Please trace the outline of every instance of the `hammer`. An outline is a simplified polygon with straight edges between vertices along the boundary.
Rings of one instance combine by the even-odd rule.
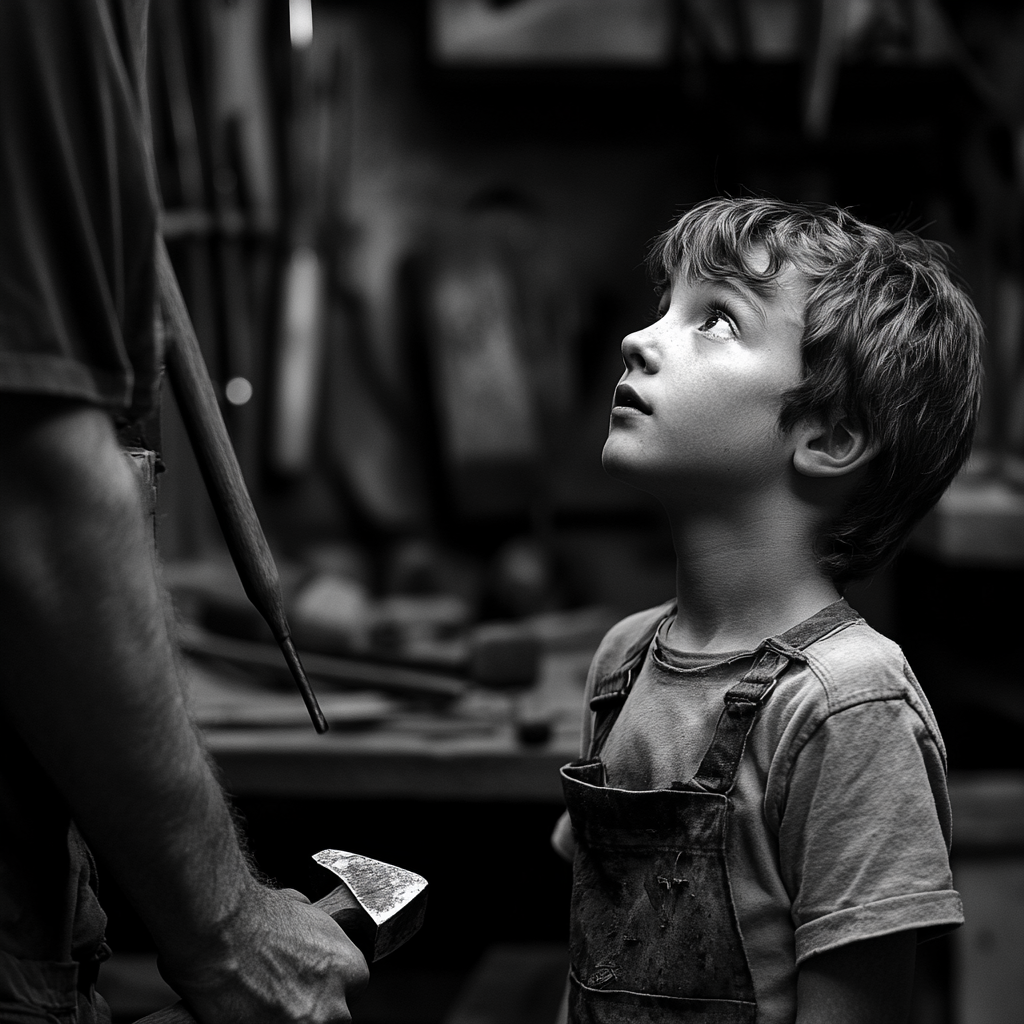
[[[427,896],[427,882],[422,876],[387,863],[349,852],[327,849],[314,855],[313,859],[339,877],[343,883],[313,905],[325,911],[341,926],[369,963],[377,961],[400,947],[418,931],[424,920]],[[181,1001],[140,1019],[136,1024],[196,1024],[195,1019]]]

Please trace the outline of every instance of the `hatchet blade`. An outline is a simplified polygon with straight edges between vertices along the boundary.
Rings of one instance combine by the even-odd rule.
[[[402,868],[364,856],[344,851],[328,849],[313,855],[313,859],[340,879],[372,923],[368,930],[367,939],[372,939],[372,961],[379,960],[409,940],[422,926],[426,911],[427,882],[422,876]]]

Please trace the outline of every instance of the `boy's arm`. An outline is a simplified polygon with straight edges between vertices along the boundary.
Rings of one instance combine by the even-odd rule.
[[[107,862],[157,940],[164,971],[205,1022],[230,1019],[349,1020],[346,998],[365,984],[367,967],[357,949],[323,912],[255,883],[237,842],[230,813],[185,711],[137,482],[104,411],[76,403],[3,395],[0,404],[0,644],[5,656],[0,679],[0,707],[67,800],[85,836]]]
[[[857,676],[866,679],[858,693],[845,678],[836,683],[852,694],[850,706],[833,711],[819,724],[798,719],[793,732],[812,732],[807,742],[771,770],[779,782],[768,785],[765,808],[769,825],[777,813],[781,875],[790,895],[798,976],[798,1020],[803,1024],[822,1021],[904,1021],[912,978],[913,948],[916,936],[933,937],[963,922],[961,899],[952,887],[942,809],[946,802],[941,748],[901,686],[888,684],[885,664],[878,671],[863,666]],[[841,1017],[833,1013],[834,1006],[843,1006]]]
[[[916,948],[916,931],[910,930],[851,943],[810,957],[800,966],[798,975],[796,1024],[905,1024],[909,1017]]]
[[[576,844],[568,811],[565,811],[559,818],[555,825],[550,838],[551,845],[555,852],[566,861],[572,863],[575,856]]]

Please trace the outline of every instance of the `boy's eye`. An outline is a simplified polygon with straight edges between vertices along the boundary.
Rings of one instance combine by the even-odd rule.
[[[714,338],[729,339],[735,336],[736,330],[730,318],[721,311],[712,311],[698,327],[699,332]]]
[[[657,315],[659,319],[665,316],[669,309],[671,304],[671,287],[667,285],[656,287],[657,303]]]

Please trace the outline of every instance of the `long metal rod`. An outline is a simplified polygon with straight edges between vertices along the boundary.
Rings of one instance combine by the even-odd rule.
[[[277,568],[255,511],[225,425],[202,353],[163,239],[158,240],[157,269],[161,298],[172,334],[166,354],[166,369],[201,472],[238,574],[248,598],[266,620],[280,646],[317,732],[324,733],[329,727],[305,673],[289,631]]]

